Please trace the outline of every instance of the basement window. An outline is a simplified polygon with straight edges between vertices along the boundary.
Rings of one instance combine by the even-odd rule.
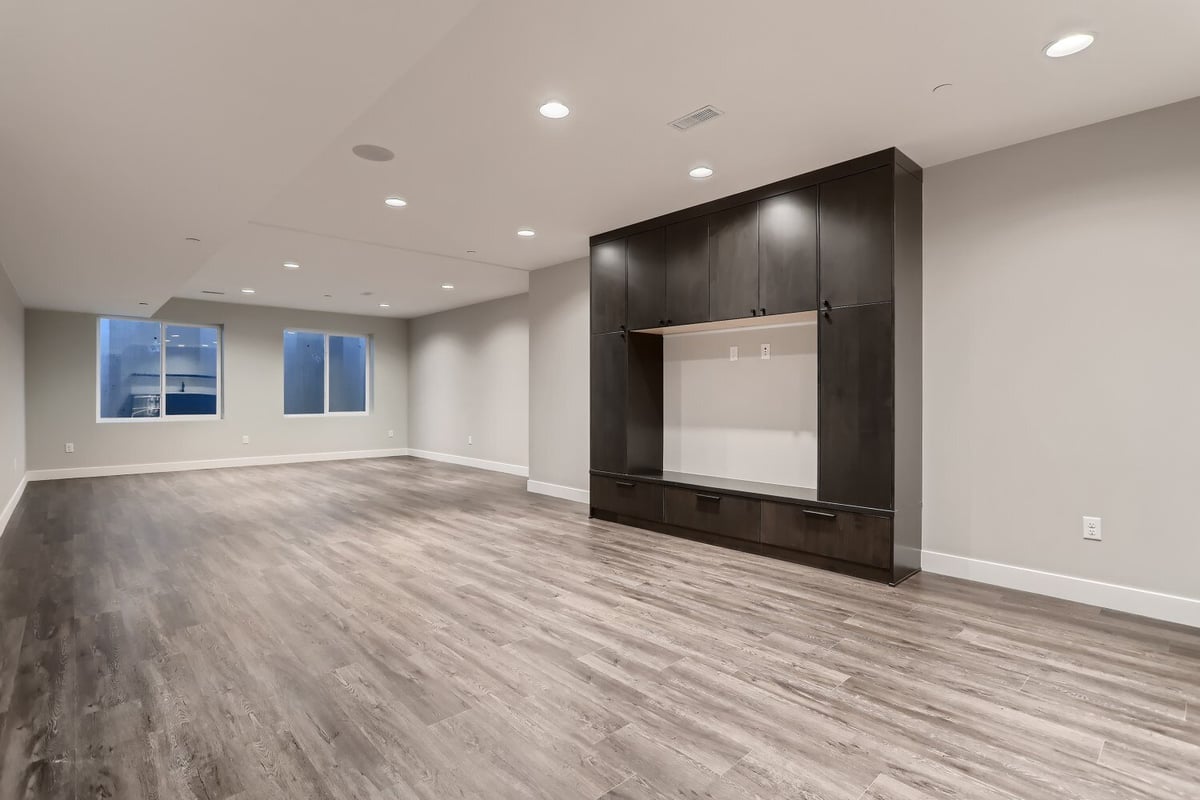
[[[98,322],[97,419],[101,422],[127,422],[173,420],[211,420],[221,418],[221,383],[222,333],[220,327],[161,322],[141,319],[100,318]]]
[[[345,415],[364,415],[368,413],[368,398],[370,382],[371,344],[369,337],[289,329],[284,332],[284,416]]]

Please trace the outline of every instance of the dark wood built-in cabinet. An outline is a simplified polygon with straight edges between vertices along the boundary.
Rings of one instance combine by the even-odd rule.
[[[665,247],[665,293],[659,304],[661,325],[677,325],[703,322],[708,319],[709,307],[709,240],[707,218],[700,217],[664,227]]]
[[[807,311],[817,308],[818,218],[818,193],[816,185],[772,197],[758,202],[759,251],[758,274],[760,312],[766,314],[780,314]]]
[[[921,548],[921,169],[898,150],[890,149],[592,237],[592,513],[596,516],[895,584],[919,569]],[[816,311],[818,331],[818,487],[813,490],[662,471],[662,333],[670,327]]]
[[[840,307],[822,311],[818,334],[818,485],[821,497],[830,501],[886,509],[892,508],[894,454],[893,385],[893,307],[889,302],[861,306]]]
[[[623,239],[592,246],[591,251],[591,333],[596,334],[626,329],[626,243]]]
[[[759,306],[759,229],[757,204],[745,204],[708,215],[709,243],[709,320],[724,320],[758,315]]]

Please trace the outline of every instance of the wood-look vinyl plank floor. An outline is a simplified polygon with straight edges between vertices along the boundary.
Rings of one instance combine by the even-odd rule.
[[[923,573],[895,588],[586,518],[583,506],[525,493],[522,479],[415,459],[401,458],[31,483],[0,543],[0,798],[85,798],[235,800],[425,798],[935,800],[1200,799],[1200,630]]]

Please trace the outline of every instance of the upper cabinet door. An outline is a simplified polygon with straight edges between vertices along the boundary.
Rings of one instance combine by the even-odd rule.
[[[759,297],[760,313],[777,314],[807,311],[817,308],[817,262],[818,188],[814,186],[763,200],[758,205],[759,243]]]
[[[708,251],[709,243],[707,217],[701,217],[666,226],[665,231],[666,273],[666,305],[667,325],[687,324],[707,321],[709,309],[709,262]]]
[[[623,330],[626,324],[626,239],[621,239],[591,247],[591,330],[592,334]]]
[[[818,342],[818,391],[819,397],[818,450],[819,456],[818,493],[821,500],[882,509],[893,509],[894,447],[894,324],[892,303],[880,303],[828,310],[820,315]]]
[[[819,186],[819,284],[820,302],[836,307],[892,300],[893,185],[892,168],[887,166],[827,182]]]
[[[665,303],[665,276],[666,270],[664,229],[660,228],[628,237],[627,247],[628,305],[628,327],[632,330],[661,327],[666,324],[667,313]]]
[[[757,203],[750,203],[711,214],[708,219],[709,243],[709,320],[721,320],[755,316],[759,315],[759,228]]]

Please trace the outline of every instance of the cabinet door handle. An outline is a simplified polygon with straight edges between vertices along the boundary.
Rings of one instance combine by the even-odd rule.
[[[760,315],[764,316],[768,313],[765,307],[764,308],[760,308]]]
[[[702,500],[716,502],[721,502],[722,497],[718,495],[696,493],[696,498]]]
[[[664,326],[666,323],[667,322],[663,319],[661,319],[658,321],[660,326]]]
[[[673,324],[671,319],[667,319],[665,324],[669,326]]]
[[[825,519],[836,519],[836,514],[828,512],[818,511],[806,508],[802,509],[802,513],[807,516]]]
[[[637,485],[633,482],[625,481],[615,481],[615,485],[619,487],[626,488],[633,488]]]
[[[757,314],[757,310],[754,308],[751,309],[752,313],[752,316],[756,316]]]

